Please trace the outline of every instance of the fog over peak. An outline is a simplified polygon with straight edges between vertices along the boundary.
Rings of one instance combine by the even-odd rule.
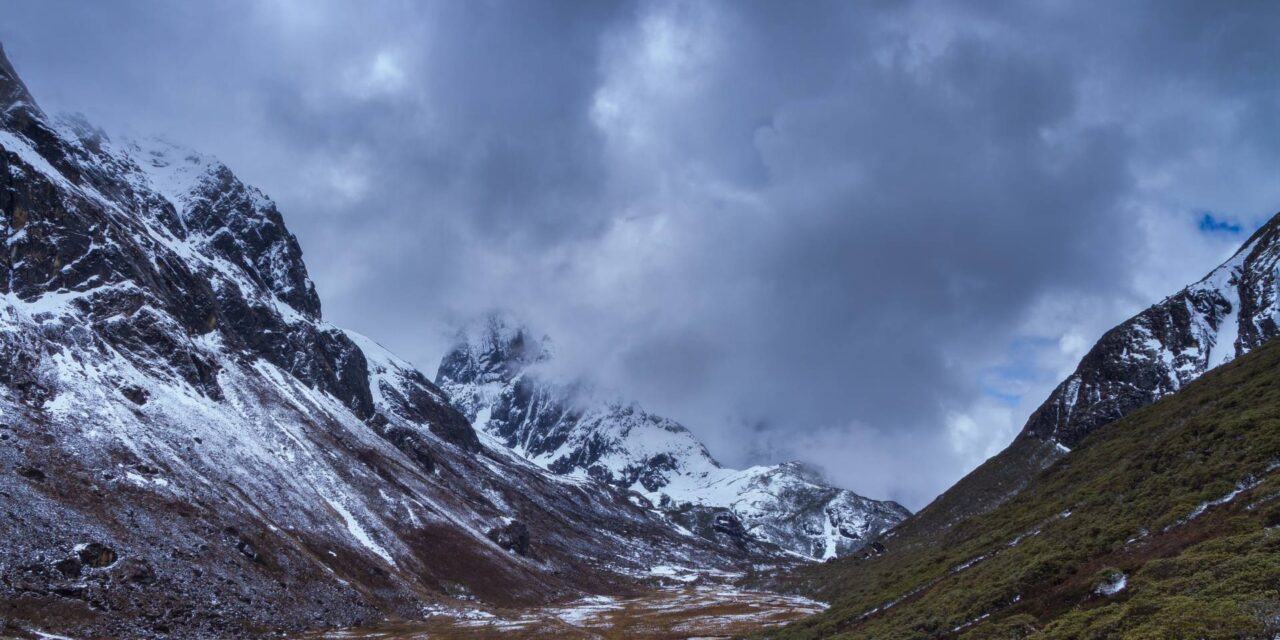
[[[689,427],[728,466],[802,459],[856,492],[917,508],[1002,445],[1104,330],[1208,272],[1279,207],[1280,56],[1275,5],[1137,2],[1091,8],[1069,3],[810,2],[800,5],[766,2],[333,2],[89,3],[13,0],[0,27],[5,50],[45,111],[78,110],[110,134],[161,134],[217,157],[273,198],[301,243],[329,320],[367,334],[431,374],[460,323],[501,306],[554,338],[558,366],[580,370]]]

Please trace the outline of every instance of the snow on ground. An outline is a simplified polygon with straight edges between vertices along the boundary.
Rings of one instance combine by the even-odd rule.
[[[1181,519],[1165,528],[1165,532],[1177,526],[1184,525],[1201,516],[1210,509],[1231,502],[1240,495],[1261,485],[1264,479],[1272,473],[1280,469],[1280,460],[1274,460],[1259,474],[1249,476],[1237,483],[1233,489],[1219,498],[1203,502]]]
[[[390,564],[395,567],[396,563],[391,554],[373,540],[367,531],[351,513],[339,501],[326,497],[326,501],[342,518],[349,533],[363,546]]]
[[[519,611],[488,610],[440,605],[425,609],[426,619],[419,622],[391,623],[368,628],[317,633],[306,637],[311,639],[424,638],[444,639],[557,637],[570,638],[624,637],[629,638],[683,638],[736,636],[787,623],[825,610],[826,604],[800,597],[764,592],[740,590],[726,583],[713,581],[662,588],[638,597],[628,598],[593,596],[556,606]],[[654,567],[654,575],[692,571],[681,567]]]
[[[1098,595],[1107,596],[1112,596],[1124,590],[1127,586],[1128,576],[1122,573],[1116,573],[1097,587],[1095,591]]]

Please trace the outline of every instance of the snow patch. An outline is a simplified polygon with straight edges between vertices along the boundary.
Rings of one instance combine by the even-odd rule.
[[[1112,596],[1126,589],[1128,581],[1128,576],[1122,572],[1111,576],[1095,589],[1095,593],[1102,596]]]
[[[373,540],[365,529],[356,519],[341,503],[325,496],[326,502],[342,517],[350,534],[366,548],[393,566],[397,565],[391,554]]]

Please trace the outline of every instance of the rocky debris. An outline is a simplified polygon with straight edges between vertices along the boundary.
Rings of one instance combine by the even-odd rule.
[[[141,406],[146,404],[148,396],[147,391],[141,387],[136,385],[124,385],[120,390],[121,394],[135,404]]]
[[[513,521],[504,526],[490,529],[487,533],[488,538],[502,548],[522,556],[528,556],[530,549],[530,534],[527,525],[518,521]]]
[[[391,427],[385,429],[381,434],[398,449],[403,452],[420,465],[423,470],[429,472],[434,470],[435,462],[431,455],[429,446],[415,431],[401,427]]]
[[[883,544],[877,541],[863,548],[860,557],[863,559],[868,559],[872,557],[884,554],[887,550]]]
[[[44,482],[47,477],[43,470],[38,467],[30,466],[21,466],[17,468],[17,474],[24,478],[37,482]]]
[[[54,567],[66,578],[76,578],[80,577],[83,564],[78,558],[73,557],[64,559],[55,563]]]
[[[97,542],[93,542],[77,547],[77,558],[83,566],[95,568],[104,568],[109,567],[116,563],[117,559],[117,554],[113,549]]]
[[[260,560],[258,552],[256,548],[251,541],[246,538],[240,538],[236,543],[235,547],[238,551],[251,560],[255,561],[255,562]]]
[[[648,413],[641,406],[599,393],[588,380],[557,381],[540,373],[541,368],[555,358],[551,338],[539,338],[516,319],[504,314],[494,314],[462,332],[455,347],[443,358],[435,381],[477,428],[522,456],[554,473],[565,475],[582,474],[602,484],[641,494],[649,504],[658,505],[676,525],[727,546],[765,555],[776,553],[776,547],[815,559],[852,553],[910,514],[897,503],[872,500],[829,485],[812,469],[796,462],[740,470],[724,469],[690,431],[675,421]]]

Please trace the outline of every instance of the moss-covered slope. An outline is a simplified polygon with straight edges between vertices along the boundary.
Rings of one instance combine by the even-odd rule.
[[[834,603],[829,611],[771,634],[775,638],[1271,638],[1280,634],[1280,411],[1280,342],[1273,341],[1160,401],[1093,433],[996,511],[962,522],[927,540],[887,541],[888,553],[865,560],[845,559],[809,569],[799,578],[804,588]]]

